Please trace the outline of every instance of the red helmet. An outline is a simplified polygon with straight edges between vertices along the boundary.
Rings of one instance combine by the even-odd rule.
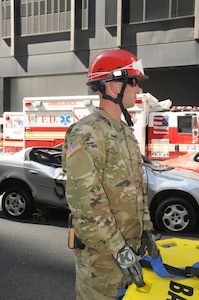
[[[125,50],[117,49],[107,50],[103,51],[95,56],[91,61],[88,70],[88,80],[87,85],[91,85],[101,80],[109,81],[114,80],[120,80],[127,77],[132,77],[138,80],[144,80],[148,78],[144,73],[142,62],[136,56],[129,52]]]

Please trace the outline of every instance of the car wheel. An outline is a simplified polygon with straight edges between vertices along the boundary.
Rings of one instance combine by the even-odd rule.
[[[15,188],[17,189],[12,188],[5,192],[2,198],[2,209],[5,214],[10,217],[15,218],[24,218],[28,217],[32,214],[34,207],[34,201],[32,195],[28,192],[24,190]]]
[[[160,203],[157,208],[155,214],[155,224],[158,229],[167,232],[188,232],[192,230],[196,225],[196,215],[195,211],[193,207],[188,201],[181,198],[175,197],[164,200]]]

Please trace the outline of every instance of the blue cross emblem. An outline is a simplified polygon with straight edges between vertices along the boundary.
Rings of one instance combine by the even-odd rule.
[[[71,116],[69,115],[61,115],[60,118],[60,122],[64,124],[62,125],[66,125],[71,123]]]

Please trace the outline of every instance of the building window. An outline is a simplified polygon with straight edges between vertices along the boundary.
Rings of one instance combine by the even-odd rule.
[[[2,9],[2,37],[5,38],[10,37],[11,35],[11,11],[10,0],[3,0],[1,1]]]
[[[70,31],[70,27],[71,9],[70,0],[21,0],[20,7],[20,12],[18,16],[17,24],[20,24],[20,31],[21,29],[20,35],[24,36],[25,35],[30,35],[52,33],[64,31]]]
[[[82,0],[82,23],[81,27],[82,29],[86,29],[87,31],[88,27],[88,3],[89,5],[88,1],[90,0]]]
[[[106,0],[105,5],[105,25],[106,27],[111,26],[116,26],[117,24],[117,0]]]
[[[171,17],[179,17],[184,16],[193,15],[194,13],[195,0],[172,0]]]
[[[76,24],[76,28],[82,30],[87,30],[89,26],[89,21],[88,17],[89,13],[89,0],[76,0],[75,5],[75,14]]]
[[[169,4],[170,0],[161,0],[161,4],[159,0],[146,0],[145,7],[146,7],[145,20],[146,21],[153,20],[168,19],[169,17]]]
[[[137,22],[141,22],[143,21],[144,13],[143,14],[144,10],[143,11],[144,5],[143,0],[136,0],[132,1],[129,1],[129,6],[127,12],[128,10],[129,16],[129,20],[128,24],[130,21],[130,23]]]
[[[168,19],[184,17],[190,16],[194,16],[195,0],[139,0],[123,0],[123,7],[126,6],[128,7],[123,14],[123,23],[133,23],[151,21],[163,20]]]

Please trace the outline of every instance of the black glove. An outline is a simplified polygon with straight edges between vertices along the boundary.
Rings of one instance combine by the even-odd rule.
[[[124,275],[125,275],[126,281],[128,285],[132,283],[133,281],[139,287],[141,287],[145,285],[143,281],[142,270],[142,269],[137,257],[131,248],[127,245],[126,245],[118,252],[117,257],[117,262],[121,269]]]
[[[143,256],[145,253],[147,249],[149,254],[153,260],[159,256],[159,252],[156,244],[154,235],[148,230],[147,230],[143,232],[141,239],[141,245],[137,253],[137,255],[139,255]]]

